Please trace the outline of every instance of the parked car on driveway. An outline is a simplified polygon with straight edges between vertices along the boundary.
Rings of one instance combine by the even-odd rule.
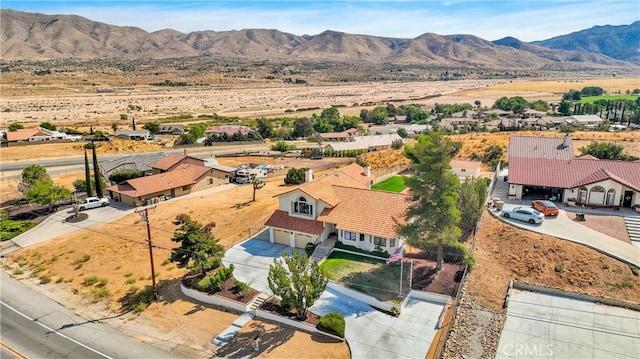
[[[84,202],[83,202],[78,205],[78,209],[79,211],[83,211],[89,209],[100,207],[104,207],[108,205],[109,205],[109,199],[107,198],[87,197],[89,198],[86,198]]]
[[[537,224],[542,222],[545,218],[544,214],[530,207],[516,207],[510,210],[504,210],[502,216],[505,218],[511,218],[527,222],[533,224]]]
[[[559,210],[557,206],[551,201],[547,200],[533,200],[532,203],[533,208],[542,213],[546,216],[556,216],[559,214]]]

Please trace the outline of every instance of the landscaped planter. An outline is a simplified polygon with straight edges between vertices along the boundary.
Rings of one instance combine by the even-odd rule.
[[[210,294],[186,287],[182,282],[180,284],[182,293],[189,297],[202,302],[206,303],[225,307],[242,312],[248,312],[252,304],[254,299],[260,294],[260,292],[251,298],[248,303],[244,303],[220,296],[214,294]]]
[[[283,324],[302,330],[309,333],[316,334],[321,334],[332,338],[340,341],[344,341],[344,338],[322,331],[318,329],[313,325],[298,321],[289,319],[274,313],[262,310],[259,307],[256,311],[256,317],[277,322]]]

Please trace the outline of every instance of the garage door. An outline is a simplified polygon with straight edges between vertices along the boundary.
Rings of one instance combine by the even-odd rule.
[[[288,246],[290,246],[290,235],[288,231],[280,230],[276,229],[274,232],[274,242],[278,244],[282,244]]]
[[[296,237],[295,242],[295,246],[298,248],[304,248],[307,243],[311,243],[312,241],[312,237],[309,235],[301,234],[297,234]]]

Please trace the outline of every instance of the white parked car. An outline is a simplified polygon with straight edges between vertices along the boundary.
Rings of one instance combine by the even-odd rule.
[[[545,218],[544,214],[530,207],[516,207],[509,210],[504,210],[502,216],[505,218],[512,218],[518,220],[524,221],[533,224],[538,224],[542,222]]]
[[[109,205],[109,199],[107,198],[87,197],[89,198],[86,198],[84,202],[83,202],[78,205],[78,209],[79,211],[83,211],[89,209],[100,207],[104,207],[108,205]]]

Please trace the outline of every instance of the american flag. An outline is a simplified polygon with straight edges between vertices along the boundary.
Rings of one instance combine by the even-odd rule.
[[[402,260],[403,256],[403,246],[400,246],[391,256],[386,259],[386,265],[388,265],[392,263],[397,261]]]

